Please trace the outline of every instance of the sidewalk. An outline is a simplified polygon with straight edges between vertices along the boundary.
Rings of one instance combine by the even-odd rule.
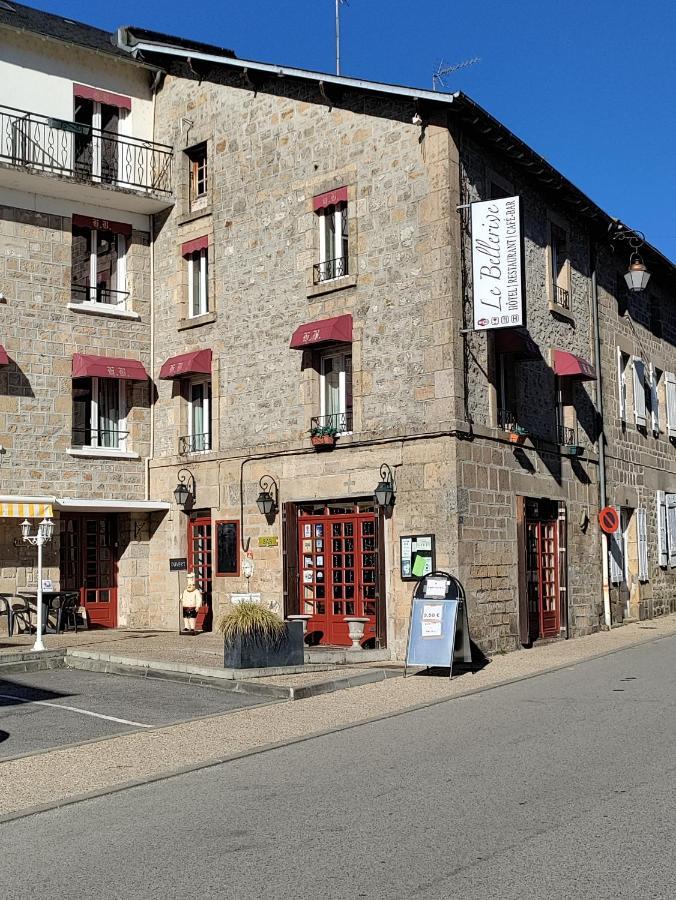
[[[292,742],[371,719],[394,715],[416,707],[429,705],[574,664],[635,645],[676,634],[676,614],[659,619],[633,624],[595,635],[494,657],[481,672],[460,675],[454,678],[417,676],[391,679],[331,694],[233,712],[228,714],[130,734],[8,761],[0,765],[0,814],[6,815],[43,806],[51,807],[86,794],[102,793],[129,785],[130,766],[135,775],[134,783],[144,783],[182,770],[190,759],[190,770],[278,744]],[[119,648],[126,640],[145,654],[151,646],[155,652],[168,652],[166,635],[118,634],[108,644]],[[85,637],[100,647],[106,642],[91,634]],[[70,645],[75,635],[62,638]]]

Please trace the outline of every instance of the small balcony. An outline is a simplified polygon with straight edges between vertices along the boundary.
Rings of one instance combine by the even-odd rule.
[[[558,426],[558,442],[564,455],[571,456],[578,456],[582,454],[583,449],[579,442],[577,427]]]
[[[126,309],[129,292],[116,290],[110,288],[104,285],[93,285],[95,286],[71,284],[71,302],[75,304],[92,303],[102,305],[111,310],[122,311]]]
[[[145,213],[157,212],[172,205],[172,169],[173,151],[171,147],[73,122],[0,105],[0,184],[56,197],[76,198],[81,202],[104,203],[113,208]]]
[[[313,266],[313,284],[317,285],[327,281],[343,277],[349,275],[348,266],[348,257],[342,257],[318,263]]]
[[[195,453],[203,453],[211,450],[211,437],[207,432],[202,434],[197,434],[187,435],[179,437],[179,447],[178,451],[179,455],[183,456]]]
[[[311,422],[311,431],[322,429],[330,430],[334,430],[334,434],[338,435],[351,433],[353,429],[353,419],[352,408],[342,413],[335,413],[323,416],[312,417]]]
[[[570,301],[570,294],[568,290],[553,282],[552,292],[553,302],[555,306],[570,313],[571,308]]]

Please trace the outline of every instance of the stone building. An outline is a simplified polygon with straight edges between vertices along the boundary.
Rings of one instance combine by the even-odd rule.
[[[253,593],[286,615],[307,615],[310,642],[348,644],[347,617],[365,618],[365,645],[402,657],[415,578],[430,567],[457,574],[468,592],[471,636],[485,653],[592,632],[629,616],[651,616],[673,608],[672,560],[676,566],[676,477],[671,475],[669,438],[676,433],[673,266],[646,244],[641,250],[652,276],[647,292],[626,297],[624,229],[496,120],[461,93],[448,95],[245,61],[224,50],[130,27],[113,36],[80,25],[58,39],[79,42],[78,67],[96,51],[95,74],[68,70],[71,101],[75,83],[131,98],[131,115],[120,106],[115,141],[105,132],[90,171],[49,172],[35,160],[0,159],[0,178],[32,178],[32,204],[5,201],[10,240],[27,258],[22,268],[3,247],[3,339],[11,364],[0,371],[3,501],[52,502],[58,519],[94,509],[119,529],[116,623],[138,627],[176,627],[176,579],[167,560],[185,556],[208,600],[204,628],[239,595]],[[521,198],[526,327],[473,331],[470,203]],[[151,379],[127,387],[129,437],[119,446],[74,447],[72,430],[86,428],[88,396],[72,354],[122,356],[142,364]],[[123,309],[112,315],[99,296],[83,301],[69,286],[87,276],[87,222],[103,218],[124,223],[127,287]],[[132,135],[150,156],[141,183],[128,184],[110,145]],[[2,570],[7,591],[35,576],[12,543],[16,523],[6,518]],[[612,536],[607,556],[596,517],[605,503],[622,508],[623,536]],[[50,575],[66,588],[62,539],[51,561]],[[39,237],[25,219],[41,211],[50,217]],[[380,482],[394,492],[394,504],[379,504],[373,492]],[[62,258],[57,266],[47,233],[57,233]],[[25,352],[25,335],[44,341],[30,358]],[[618,410],[618,372],[626,394],[624,420]],[[174,500],[176,486],[185,487],[185,503]],[[51,254],[43,266],[31,254]],[[54,117],[42,104],[32,112]]]
[[[115,47],[111,34],[16,4],[0,6],[0,363],[0,592],[12,594],[37,591],[36,550],[20,541],[20,519],[54,515],[56,536],[46,548],[46,587],[79,590],[89,623],[111,626],[125,622],[133,598],[145,594],[148,572],[148,547],[153,511],[164,511],[166,504],[152,502],[148,491],[147,460],[150,450],[151,269],[152,215],[172,204],[171,149],[153,144],[153,67],[135,61]]]

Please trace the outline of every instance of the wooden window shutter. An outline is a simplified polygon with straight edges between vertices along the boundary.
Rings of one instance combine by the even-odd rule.
[[[657,525],[658,539],[658,562],[661,567],[667,567],[669,559],[669,551],[667,525],[666,504],[666,496],[664,491],[656,491],[656,498]]]
[[[609,551],[609,563],[610,579],[611,583],[616,584],[622,583],[624,579],[623,534],[620,527],[617,531],[608,535]],[[615,508],[619,518],[621,522],[620,510]]]
[[[647,423],[646,396],[645,395],[645,365],[641,359],[637,357],[633,357],[633,399],[635,423],[638,426],[645,427]]]
[[[660,430],[659,402],[658,393],[658,389],[657,372],[654,364],[650,364],[650,368],[649,383],[650,383],[651,423],[652,429],[654,434],[659,434]]]
[[[667,529],[668,551],[669,566],[672,568],[676,567],[676,494],[666,494],[666,515]]]
[[[296,504],[288,502],[282,505],[283,560],[283,581],[284,615],[296,614],[300,613],[299,604],[298,538],[298,517]]]
[[[626,421],[626,391],[625,370],[622,351],[618,346],[617,348],[617,365],[618,387],[619,415],[621,421]]]
[[[645,582],[648,581],[648,551],[647,528],[647,520],[646,511],[643,507],[636,510],[637,522],[638,558],[639,568],[638,575],[639,581]]]
[[[666,417],[668,437],[676,437],[676,376],[670,372],[664,372],[665,385],[666,407]]]

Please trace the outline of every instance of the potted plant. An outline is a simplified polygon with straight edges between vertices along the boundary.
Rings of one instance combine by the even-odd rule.
[[[567,444],[562,447],[562,451],[564,455],[571,457],[577,457],[582,455],[583,451],[583,447],[579,445],[575,444]]]
[[[310,431],[311,440],[314,447],[334,447],[338,430],[334,425],[315,425]]]
[[[509,441],[516,444],[523,443],[524,439],[528,435],[528,431],[523,425],[513,424],[509,428]]]
[[[224,637],[224,667],[240,669],[276,666],[296,666],[304,664],[303,626],[301,622],[283,622],[277,614],[258,603],[250,601],[246,601],[239,604],[220,618],[217,625],[218,630]]]

